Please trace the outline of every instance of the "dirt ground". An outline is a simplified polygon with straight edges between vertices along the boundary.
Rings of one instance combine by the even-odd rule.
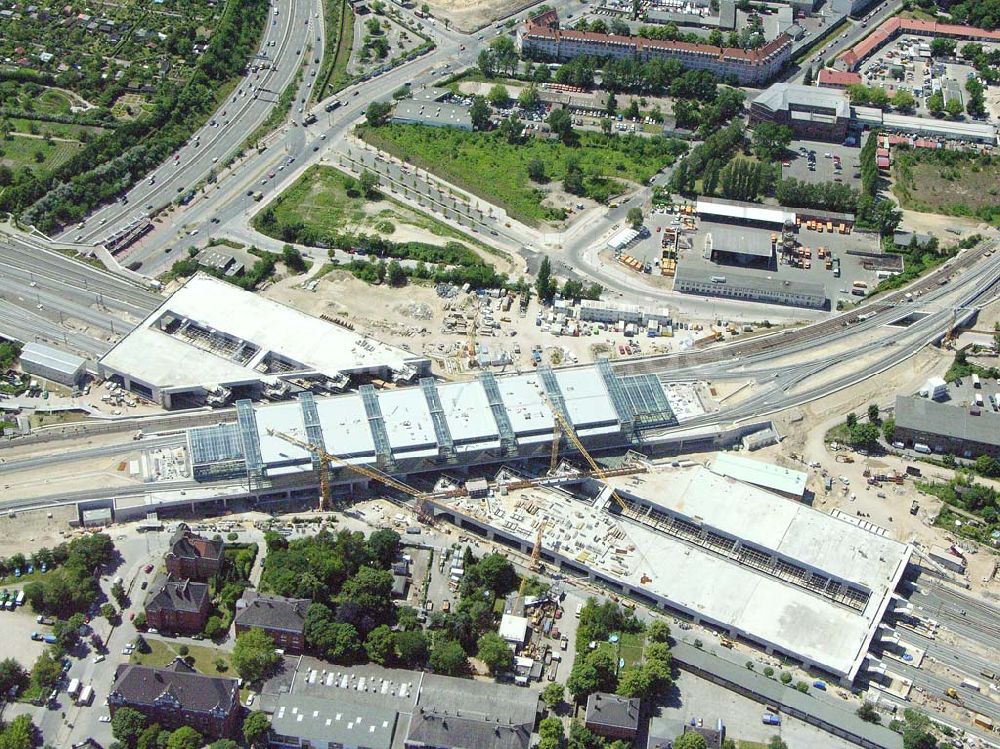
[[[455,27],[462,31],[469,32],[480,28],[498,18],[504,17],[527,5],[523,0],[434,0],[428,3],[433,17],[439,19],[446,19]]]
[[[449,300],[439,297],[432,286],[412,283],[402,289],[368,285],[345,271],[334,270],[321,278],[314,291],[305,290],[302,277],[292,277],[276,282],[263,292],[264,296],[318,317],[322,315],[350,323],[356,330],[367,332],[383,341],[432,358],[439,375],[454,379],[474,376],[479,369],[469,369],[466,351],[469,340],[468,332],[447,332],[442,324],[447,313],[457,313],[470,321],[476,318],[480,300],[475,294],[460,293]],[[541,309],[536,299],[532,299],[525,315],[520,317],[517,302],[506,314],[497,310],[495,300],[492,313],[500,328],[491,330],[477,328],[475,342],[493,352],[505,351],[511,360],[508,365],[495,367],[496,371],[529,370],[533,368],[531,356],[534,345],[541,346],[543,361],[552,364],[582,363],[593,362],[599,355],[617,359],[627,355],[666,353],[676,346],[671,338],[626,337],[620,333],[604,331],[598,336],[556,336],[535,325],[535,317]],[[641,348],[632,354],[621,354],[621,347],[632,341]]]
[[[970,218],[918,212],[912,210],[902,209],[903,217],[901,225],[908,230],[926,233],[931,233],[938,237],[941,242],[946,244],[974,233],[981,224],[980,220]],[[949,227],[961,230],[961,235],[956,235],[948,231]]]
[[[16,553],[30,554],[42,547],[53,547],[65,541],[71,533],[68,523],[77,519],[76,507],[64,506],[44,510],[20,511],[16,513],[0,515],[0,557],[8,557]]]

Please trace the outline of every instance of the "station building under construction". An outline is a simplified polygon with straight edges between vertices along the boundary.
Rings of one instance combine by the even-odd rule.
[[[542,529],[542,558],[573,577],[588,577],[644,603],[720,629],[727,634],[829,674],[849,685],[863,669],[877,672],[881,664],[868,653],[883,618],[900,600],[893,595],[907,568],[912,548],[861,526],[698,466],[679,468],[649,466],[648,472],[611,478],[607,484],[586,478],[579,492],[553,486],[498,493],[489,499],[463,497],[432,502],[436,516],[528,554]]]
[[[379,390],[365,384],[355,393],[320,400],[305,392],[297,400],[255,408],[248,399],[237,402],[237,421],[190,429],[188,438],[193,479],[205,481],[244,477],[271,482],[293,474],[314,474],[313,454],[270,432],[282,432],[321,448],[347,462],[370,467],[385,473],[402,476],[549,456],[556,427],[555,408],[588,447],[598,450],[642,445],[653,432],[679,424],[669,398],[678,398],[676,389],[666,390],[655,375],[618,376],[605,359],[594,366],[555,371],[545,366],[531,373],[497,377],[489,371],[470,382],[439,384],[432,378],[421,378],[418,387]],[[342,468],[334,472],[339,483],[365,482],[364,478]]]

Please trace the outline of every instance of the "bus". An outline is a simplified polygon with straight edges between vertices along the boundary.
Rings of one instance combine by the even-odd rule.
[[[93,690],[92,686],[88,685],[82,689],[76,702],[77,705],[83,706],[89,704],[93,696]]]
[[[80,689],[80,679],[75,678],[70,681],[67,692],[71,697],[75,697]]]
[[[25,595],[23,589],[17,593],[16,600],[16,605],[21,607],[24,603]]]

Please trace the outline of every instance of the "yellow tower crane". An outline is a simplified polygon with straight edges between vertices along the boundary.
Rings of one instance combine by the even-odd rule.
[[[266,432],[271,436],[275,436],[314,455],[319,464],[320,476],[320,512],[331,505],[330,496],[329,465],[334,463],[353,472],[413,497],[418,501],[418,511],[426,495],[414,488],[381,472],[364,466],[351,463],[344,459],[328,452],[319,446],[270,427]]]
[[[583,457],[595,475],[607,484],[611,491],[610,496],[623,512],[629,510],[629,506],[609,483],[609,477],[603,468],[598,464],[585,447],[573,427],[553,403],[544,389],[540,390],[542,399],[553,415],[555,431],[564,433],[576,449]],[[633,544],[637,553],[644,562],[648,561],[637,544]],[[647,574],[643,573],[640,580],[644,584],[653,580]],[[554,439],[553,446],[553,455],[558,447],[558,442]],[[541,545],[536,544],[536,549]]]

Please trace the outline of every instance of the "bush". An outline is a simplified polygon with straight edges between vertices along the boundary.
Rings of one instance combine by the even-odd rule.
[[[787,672],[782,672],[779,678],[782,684],[786,685],[790,684],[793,678],[791,674]]]
[[[763,674],[769,678],[773,677],[773,676],[775,672],[773,668],[769,666],[768,666],[763,669]]]
[[[803,693],[808,693],[809,689],[809,684],[804,681],[798,681],[795,686],[797,690]]]

